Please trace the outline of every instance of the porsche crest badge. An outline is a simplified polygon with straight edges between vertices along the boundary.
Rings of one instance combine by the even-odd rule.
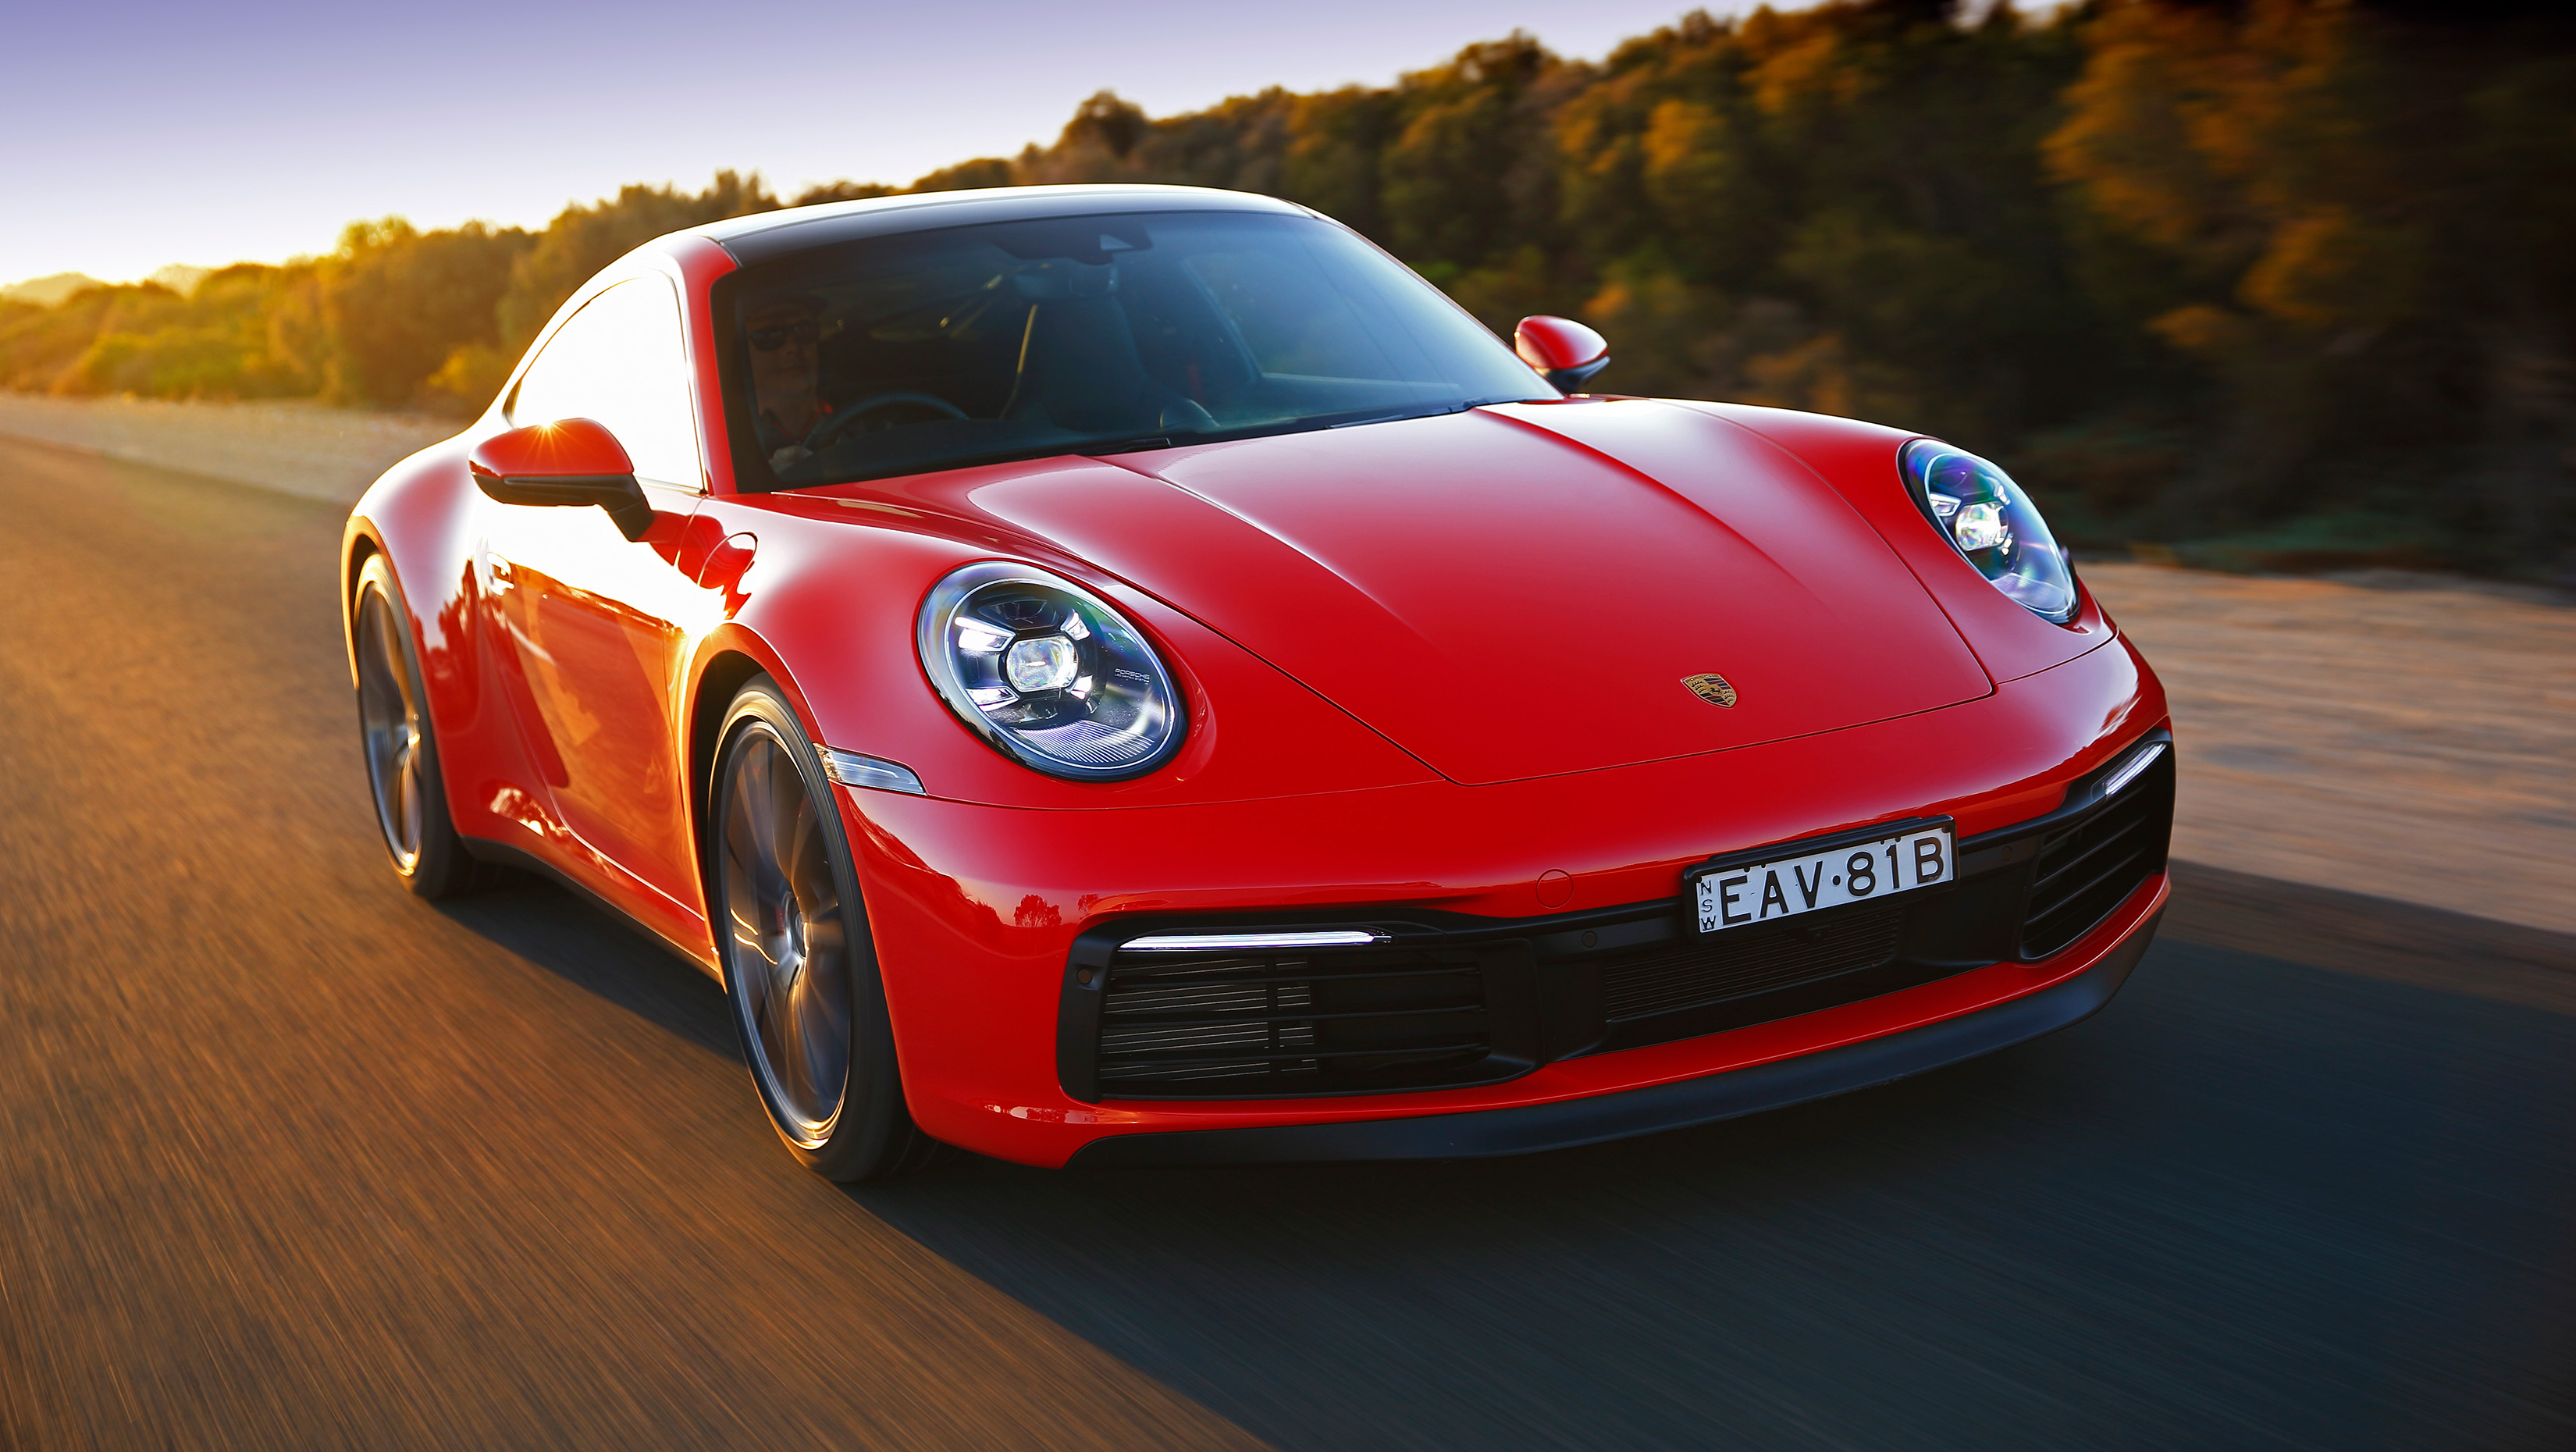
[[[1680,683],[1702,700],[1719,707],[1732,707],[1739,700],[1736,688],[1723,677],[1713,673],[1704,673],[1684,678]]]

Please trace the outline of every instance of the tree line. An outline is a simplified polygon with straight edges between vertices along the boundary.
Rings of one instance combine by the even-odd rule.
[[[1970,17],[1946,0],[1839,0],[1723,21],[1697,13],[1589,63],[1561,58],[1522,35],[1478,44],[1390,86],[1264,93],[1161,119],[1106,91],[1084,103],[1052,144],[948,167],[902,187],[844,182],[809,189],[791,204],[1011,184],[1145,180],[1235,188],[1288,197],[1350,222],[1505,334],[1526,313],[1571,314],[1612,338],[1608,389],[1772,404],[1880,419],[1991,453],[2039,493],[2066,534],[2089,545],[2158,540],[2215,563],[2426,563],[2576,581],[2576,31],[2544,6],[2297,0],[2093,0],[2034,20],[2002,4]],[[722,173],[702,192],[632,186],[532,231],[479,224],[423,232],[396,218],[352,225],[327,257],[216,270],[185,293],[153,284],[91,288],[49,308],[0,302],[0,388],[176,397],[280,397],[470,412],[484,406],[536,328],[597,267],[661,232],[783,205],[756,177]]]

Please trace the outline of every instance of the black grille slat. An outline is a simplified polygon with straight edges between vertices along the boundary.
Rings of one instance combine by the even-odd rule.
[[[1881,967],[1895,958],[1904,922],[1903,906],[1891,905],[1871,912],[1840,916],[1815,926],[1752,933],[1743,938],[1690,942],[1641,954],[1603,970],[1603,999],[1606,1016],[1614,1025]]]
[[[1481,1051],[1481,1039],[1462,1037],[1446,1043],[1430,1042],[1399,1048],[1364,1048],[1327,1050],[1284,1046],[1274,1053],[1253,1052],[1267,1046],[1249,1044],[1233,1047],[1231,1052],[1180,1053],[1167,1051],[1130,1051],[1119,1055],[1119,1069],[1191,1065],[1224,1061],[1262,1059],[1302,1062],[1333,1059],[1396,1058],[1444,1055],[1474,1049]]]
[[[2052,867],[2045,866],[2047,846],[2043,846],[2043,870],[2034,886],[2034,899],[2071,897],[2082,889],[2066,890],[2057,886],[2062,879],[2118,844],[2123,839],[2147,826],[2144,816],[2131,814],[2105,836],[2085,848],[2075,856]]]
[[[1172,1083],[1191,1083],[1252,1077],[1283,1084],[1308,1084],[1320,1076],[1320,1068],[1310,1061],[1289,1061],[1258,1058],[1193,1065],[1137,1067],[1122,1067],[1113,1078],[1104,1072],[1103,1084],[1116,1086],[1113,1092],[1129,1095],[1157,1092],[1137,1086]]]
[[[1296,1020],[1306,1023],[1418,1016],[1436,1014],[1482,1013],[1482,1005],[1455,1005],[1442,1007],[1323,1012],[1300,1009],[1295,1012]],[[1179,1027],[1197,1025],[1230,1025],[1253,1021],[1243,1017],[1202,1017],[1130,1012],[1116,1009],[1107,1016],[1113,1028],[1136,1026]]]
[[[2048,834],[2041,840],[2024,920],[2022,950],[2025,959],[2043,958],[2063,950],[2103,921],[2164,865],[2174,783],[2171,749],[2114,798],[2081,819]]]
[[[2146,874],[2137,869],[2145,850],[2136,848],[2080,885],[2053,896],[2054,905],[2045,911],[2032,913],[2029,920],[2034,932],[2042,924],[2080,910],[2098,898],[2107,897],[2108,903],[2099,910],[2105,912],[2129,894]],[[2085,924],[2098,920],[2099,912]]]
[[[1217,955],[1119,954],[1112,958],[1099,1015],[1097,1078],[1112,1095],[1187,1095],[1211,1092],[1195,1086],[1221,1080],[1223,1094],[1360,1092],[1481,1081],[1492,1048],[1481,964],[1469,955],[1369,949],[1297,955]]]

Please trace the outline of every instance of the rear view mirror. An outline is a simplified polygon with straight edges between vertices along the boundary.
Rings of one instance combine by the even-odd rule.
[[[1525,318],[1516,329],[1514,343],[1517,356],[1559,389],[1570,391],[1609,365],[1608,345],[1601,333],[1567,318],[1542,315]]]
[[[469,469],[479,489],[498,502],[536,506],[597,506],[606,510],[627,541],[640,540],[651,525],[654,513],[637,479],[627,452],[605,427],[589,419],[577,418],[513,429],[485,440],[470,453]]]

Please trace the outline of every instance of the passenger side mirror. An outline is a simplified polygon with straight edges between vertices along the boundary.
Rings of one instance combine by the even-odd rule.
[[[1567,318],[1542,315],[1524,318],[1516,328],[1514,343],[1518,356],[1553,385],[1568,392],[1605,368],[1610,361],[1606,339],[1593,329]]]
[[[576,418],[512,429],[482,441],[470,454],[469,469],[479,489],[498,502],[537,506],[601,506],[629,542],[643,539],[655,515],[636,477],[628,453],[603,425],[588,419]]]

